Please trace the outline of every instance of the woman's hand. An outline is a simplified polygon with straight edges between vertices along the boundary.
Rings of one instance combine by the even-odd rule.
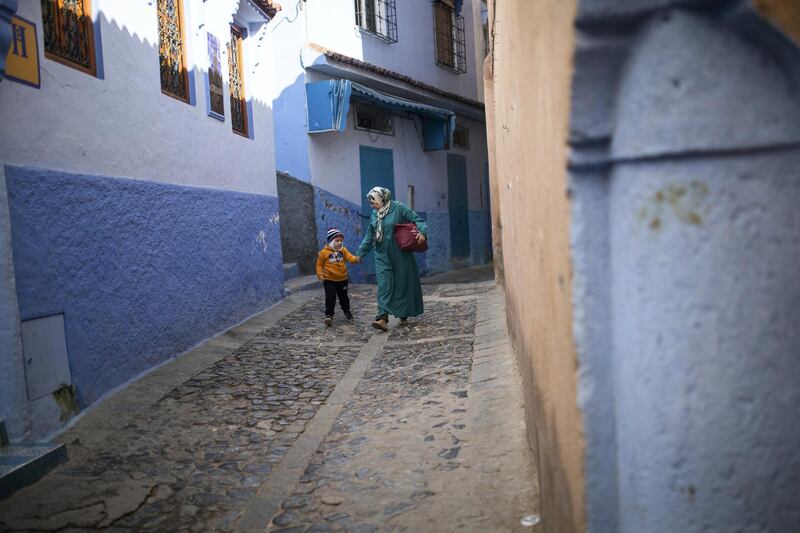
[[[426,238],[424,234],[420,232],[418,232],[416,236],[417,241],[421,244],[425,242],[426,240]]]

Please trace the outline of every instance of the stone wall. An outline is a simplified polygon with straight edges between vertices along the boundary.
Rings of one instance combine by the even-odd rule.
[[[301,273],[307,275],[315,273],[314,265],[319,247],[315,215],[315,199],[314,188],[309,184],[279,171],[277,177],[278,194],[280,209],[280,223],[281,246],[284,263],[297,263]]]

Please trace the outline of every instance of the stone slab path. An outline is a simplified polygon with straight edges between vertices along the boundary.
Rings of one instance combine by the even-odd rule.
[[[346,322],[339,312],[332,329],[323,326],[319,290],[296,292],[271,308],[150,373],[91,409],[58,439],[67,444],[70,461],[34,485],[0,503],[0,531],[312,531],[532,531],[520,525],[521,517],[538,512],[535,466],[526,442],[519,376],[505,327],[505,310],[501,291],[490,282],[424,286],[426,313],[403,328],[393,321],[389,333],[376,332],[368,326],[375,311],[373,286],[350,286],[355,320]]]

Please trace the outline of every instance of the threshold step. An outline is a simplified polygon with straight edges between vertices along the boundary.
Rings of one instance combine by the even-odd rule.
[[[59,443],[20,443],[0,447],[0,500],[6,498],[15,492],[37,481],[57,466],[67,461],[67,454],[66,445]]]

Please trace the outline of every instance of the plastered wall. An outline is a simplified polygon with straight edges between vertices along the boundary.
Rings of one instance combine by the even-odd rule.
[[[570,88],[572,71],[574,2],[511,0],[494,4],[497,33],[502,37],[495,40],[494,59],[494,151],[498,193],[509,326],[521,365],[526,393],[526,409],[531,446],[538,449],[542,506],[543,531],[571,532],[584,530],[585,524],[582,423],[576,400],[578,371],[572,329],[569,211],[566,170]]]
[[[229,26],[238,7],[237,0],[186,1],[184,24],[187,37],[187,58],[194,89],[194,105],[161,94],[159,75],[157,7],[155,2],[119,2],[115,0],[94,0],[91,5],[99,27],[98,36],[102,57],[98,56],[100,76],[94,77],[45,58],[41,21],[41,3],[32,1],[20,2],[17,15],[37,23],[42,88],[36,89],[12,82],[0,84],[0,104],[4,123],[16,126],[0,130],[0,162],[16,165],[34,165],[45,168],[256,193],[277,195],[273,158],[261,155],[273,153],[271,98],[271,52],[261,44],[260,36],[255,32],[245,48],[245,83],[253,114],[253,139],[244,138],[231,132],[229,99],[225,98],[226,121],[222,122],[208,116],[206,109],[206,89],[203,74],[208,68],[207,33],[212,32],[219,38],[222,51],[224,91],[227,91],[227,59],[225,45],[230,37]],[[233,172],[231,161],[238,161]]]

